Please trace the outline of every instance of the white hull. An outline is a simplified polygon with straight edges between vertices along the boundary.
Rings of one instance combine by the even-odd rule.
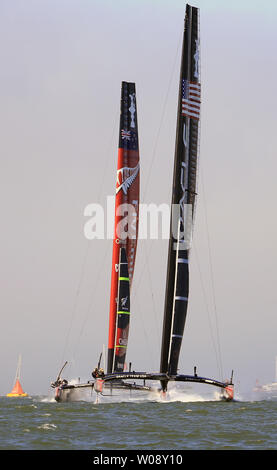
[[[58,402],[74,402],[83,401],[98,402],[123,401],[131,399],[146,399],[156,393],[159,393],[154,389],[150,390],[150,387],[137,386],[133,384],[133,388],[129,388],[125,386],[107,384],[103,386],[102,391],[97,392],[95,386],[76,386],[73,388],[64,388],[56,387],[55,390],[55,400]]]

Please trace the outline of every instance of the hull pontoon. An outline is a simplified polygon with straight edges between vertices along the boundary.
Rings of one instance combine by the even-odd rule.
[[[166,374],[158,373],[134,372],[124,372],[122,373],[115,373],[104,375],[101,379],[97,379],[93,382],[89,382],[84,384],[62,384],[55,387],[55,400],[59,402],[64,401],[76,401],[77,393],[79,396],[79,400],[84,399],[84,394],[80,393],[82,391],[86,390],[86,391],[98,393],[104,396],[110,396],[114,395],[116,391],[127,391],[158,392],[163,393],[161,387],[153,387],[147,384],[146,381],[166,382],[175,382],[198,383],[209,385],[219,388],[221,391],[221,399],[227,401],[232,401],[234,394],[234,387],[232,381],[224,382],[209,378],[196,375],[190,375],[178,374],[174,376],[170,376]],[[135,382],[129,382],[131,380],[140,381],[144,384],[139,384]]]

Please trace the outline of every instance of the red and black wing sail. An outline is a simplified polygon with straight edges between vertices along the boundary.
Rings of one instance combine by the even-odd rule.
[[[134,272],[137,245],[139,214],[139,198],[140,184],[139,173],[140,169],[139,164],[139,150],[138,133],[136,91],[135,83],[122,82],[121,93],[121,106],[117,173],[115,207],[115,223],[113,248],[111,286],[109,327],[108,358],[107,369],[108,374],[115,371],[116,360],[114,362],[116,340],[118,280],[120,249],[125,249],[127,259],[130,284],[131,289]],[[126,353],[127,344],[126,342],[125,355]]]

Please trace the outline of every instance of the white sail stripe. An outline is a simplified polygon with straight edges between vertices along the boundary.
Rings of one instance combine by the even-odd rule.
[[[185,107],[191,108],[192,110],[199,111],[200,109],[200,103],[194,102],[190,100],[190,101],[185,102],[185,101],[182,102],[182,106]]]
[[[182,105],[188,107],[186,106],[191,107],[194,109],[200,109],[200,103],[196,101],[183,99],[182,101]]]
[[[172,338],[175,337],[181,338],[184,336],[182,335],[172,334]]]
[[[188,262],[188,259],[180,258],[179,257],[177,262],[179,263],[183,263],[188,264],[189,260]]]
[[[198,116],[200,115],[200,110],[199,110],[189,107],[186,106],[182,107],[182,112],[185,112],[194,114]]]
[[[201,84],[197,84],[190,82],[189,87],[190,85],[190,89],[202,90],[201,89]]]
[[[181,114],[184,114],[189,117],[194,117],[199,119],[200,115],[200,113],[196,114],[189,111],[183,110],[183,113]]]
[[[201,91],[196,89],[190,89],[189,92],[189,94],[194,94],[198,96],[201,96]]]
[[[182,108],[182,112],[186,111],[188,112],[195,113],[197,115],[201,114],[200,113],[200,109],[198,109],[191,107],[187,105],[183,105]]]
[[[189,94],[193,94],[192,93],[200,96],[201,94],[201,90],[199,89],[192,89],[190,86]]]
[[[170,339],[168,351],[168,359],[169,361],[171,356],[172,340],[174,335],[173,334],[173,328],[175,313],[175,304],[176,300],[174,295],[173,301],[172,310],[171,329],[170,334]],[[178,269],[177,262],[179,251],[179,242],[180,236],[179,238],[180,230],[180,218],[178,221],[178,228],[177,247],[177,251],[175,263],[175,270],[174,289],[174,293],[176,293],[177,285],[177,277]],[[190,125],[188,122],[188,130],[189,132],[189,127]],[[184,161],[187,163],[187,160]]]
[[[175,300],[177,300],[188,301],[188,297],[176,296],[175,295]]]
[[[201,102],[201,97],[200,93],[199,95],[195,93],[189,93],[188,97],[182,97],[182,99],[183,101],[192,99],[196,101]]]
[[[187,106],[183,106],[182,108],[182,112],[186,112],[193,113],[198,116],[200,115],[200,109],[193,108],[186,105]]]

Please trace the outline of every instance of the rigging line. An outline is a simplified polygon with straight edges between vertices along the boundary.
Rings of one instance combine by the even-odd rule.
[[[182,30],[178,44],[170,77],[168,86],[164,103],[163,105],[162,114],[159,126],[154,145],[154,147],[150,164],[150,166],[146,180],[145,188],[144,190],[144,194],[142,200],[145,200],[145,198],[151,173],[153,165],[156,155],[156,151],[159,138],[165,113],[166,106],[168,101],[169,91],[170,90],[176,65],[178,55],[182,41],[183,32]]]
[[[95,292],[97,292],[97,288],[101,278],[101,275],[99,275],[99,272],[96,272],[96,277],[94,283],[94,287],[91,292],[89,303],[86,314],[81,327],[78,338],[77,338],[73,356],[75,358],[77,354],[77,351],[79,347],[80,341],[84,331],[87,320],[92,308],[93,302],[96,299]],[[106,247],[105,253],[102,259],[102,266],[104,266],[107,256],[108,252],[110,251],[110,247],[108,243]],[[104,271],[102,268],[101,273]]]
[[[193,246],[193,250],[195,257],[200,279],[203,295],[204,304],[205,304],[208,317],[208,321],[209,325],[213,348],[214,348],[217,365],[221,379],[222,377],[222,372],[220,360],[218,351],[216,345],[216,341],[214,337],[211,318],[210,311],[207,299],[206,291],[205,290],[203,278],[200,266],[200,264],[197,250],[194,241]]]
[[[73,308],[72,310],[69,328],[66,336],[65,341],[64,347],[62,355],[61,362],[64,362],[65,353],[68,347],[69,337],[72,329],[73,323],[74,318],[76,314],[77,306],[81,289],[81,287],[84,277],[87,260],[88,259],[89,245],[90,240],[87,240],[86,246],[82,263],[81,268],[81,272],[78,283],[74,300]],[[110,154],[111,147],[115,132],[117,120],[117,114],[116,116],[113,128],[112,134],[107,147],[103,174],[101,183],[99,189],[97,198],[97,202],[99,202],[104,188],[104,184],[103,184],[106,172],[107,165],[108,161],[108,158]]]
[[[116,117],[114,123],[112,134],[109,142],[107,147],[106,156],[104,167],[104,170],[102,174],[102,180],[99,189],[98,195],[97,202],[100,202],[100,198],[101,198],[104,186],[104,182],[107,170],[108,164],[108,157],[109,157],[112,146],[113,141],[118,120],[118,114],[116,114]]]
[[[149,341],[149,337],[147,333],[147,330],[145,329],[145,325],[143,321],[143,317],[140,313],[138,316],[141,321],[141,323],[143,331],[147,345],[148,351],[150,351],[150,357],[153,362],[153,358],[157,356],[153,355],[152,348],[149,346],[152,345],[152,341]],[[138,311],[141,312],[141,307],[139,299],[139,297],[138,296],[137,305]],[[149,364],[148,365],[149,367]]]
[[[157,338],[157,343],[156,347],[158,352],[159,345],[158,330],[158,328],[157,313],[155,305],[152,283],[149,266],[148,262],[148,258],[147,247],[145,247],[145,262],[141,270],[140,271],[140,276],[135,285],[134,283],[132,294],[132,303],[133,305],[136,298],[136,302],[138,311],[141,312],[140,304],[138,299],[137,292],[142,292],[140,291],[139,290],[139,286],[143,277],[146,267],[148,272],[150,280],[150,288],[152,301],[153,305],[154,315],[154,320],[156,324],[156,329],[155,327]],[[149,340],[146,332],[142,314],[140,313],[139,312],[139,316],[142,326],[148,347],[149,352],[150,351],[149,344]],[[144,308],[143,313],[145,310]]]
[[[162,113],[159,126],[154,145],[150,166],[146,180],[143,197],[142,196],[142,201],[144,201],[146,195],[150,177],[152,169],[155,159],[157,146],[160,134],[165,113],[166,106],[168,101],[169,91],[171,87],[172,82],[176,65],[178,55],[182,42],[183,30],[180,35],[176,52],[171,73],[167,90],[163,106]],[[140,284],[146,266],[149,271],[148,262],[148,255],[146,254],[147,258],[146,262],[142,268],[140,277],[136,287],[138,291],[138,287]],[[134,297],[137,291],[133,290]],[[152,239],[151,246],[152,246],[153,241]],[[146,251],[147,254],[147,248]],[[153,299],[153,293],[152,296]]]
[[[159,337],[158,332],[159,328],[158,327],[159,323],[157,317],[157,313],[155,299],[153,288],[151,273],[149,265],[149,261],[147,253],[147,249],[146,252],[147,259],[146,262],[148,274],[149,275],[150,289],[153,307],[154,313],[154,320],[156,324],[156,329],[155,327],[156,332],[157,348],[157,352],[159,352]]]
[[[180,35],[176,52],[171,73],[167,90],[163,106],[162,115],[161,117],[159,126],[154,145],[154,147],[150,164],[150,166],[146,180],[143,197],[141,198],[143,202],[145,199],[146,194],[152,169],[156,154],[156,150],[160,134],[165,113],[165,109],[167,104],[169,93],[171,86],[176,65],[178,55],[182,42],[183,30]],[[137,291],[139,286],[145,269],[146,266],[147,268],[147,260],[143,268],[142,268],[140,277],[138,282],[136,286]],[[133,293],[135,296],[136,292],[134,288]],[[152,239],[151,246],[152,246],[153,241]]]
[[[147,249],[147,245],[145,248],[145,256],[146,262],[145,260],[144,268],[146,267],[148,273],[149,279],[149,285],[152,302],[153,309],[154,315],[154,320],[156,327],[155,329],[156,333],[156,337],[157,345],[156,343],[157,351],[158,353],[159,345],[159,337],[158,333],[159,329],[159,323],[157,317],[157,312],[155,300],[153,287],[151,273],[149,265],[149,257]],[[143,279],[141,275],[140,280]]]
[[[203,198],[206,229],[207,231],[208,253],[209,257],[209,261],[210,273],[212,289],[212,295],[214,308],[216,327],[218,347],[220,363],[221,371],[221,376],[223,380],[223,371],[222,360],[220,340],[217,309],[215,291],[214,276],[212,264],[212,258],[210,238],[208,222],[206,201],[204,184],[203,177],[203,170],[201,169],[200,173],[200,177],[202,188]]]
[[[135,296],[137,294],[139,286],[143,277],[146,266],[149,259],[149,257],[147,253],[148,248],[146,247],[148,246],[147,243],[145,248],[146,256],[146,261],[143,266],[143,267],[140,272],[140,276],[139,276],[138,280],[134,286],[133,291],[133,296]],[[148,252],[152,253],[152,246],[154,242],[158,240],[158,237],[157,240],[153,239],[150,239],[149,246],[149,250]],[[167,200],[169,201],[170,200],[171,192],[171,187],[170,189],[169,187]],[[164,239],[162,238],[162,240],[166,240]],[[168,237],[167,242],[169,239]]]
[[[149,259],[150,257],[148,253],[152,253],[152,246],[155,240],[151,239],[149,249],[147,247],[147,243],[145,246],[145,261],[143,266],[140,271],[140,275],[138,278],[137,282],[134,284],[133,289],[133,299],[135,299],[137,294],[139,291],[139,287],[143,278],[144,278],[145,269],[147,269],[149,275],[151,287],[150,286],[151,291],[154,309],[154,311],[155,321],[157,326],[156,330],[157,336],[159,330],[160,324],[158,321],[157,317],[157,313],[154,292],[152,283],[151,272],[149,265]],[[168,199],[169,201],[171,191],[170,189]],[[158,338],[158,342],[159,344],[159,340]]]
[[[86,261],[88,253],[89,246],[88,239],[87,241],[81,267],[81,272],[78,283],[75,296],[74,297],[74,301],[70,319],[70,324],[66,335],[64,347],[61,359],[61,363],[64,362],[65,353],[68,347],[69,337],[72,329],[73,321],[76,311],[82,282],[86,265]]]

